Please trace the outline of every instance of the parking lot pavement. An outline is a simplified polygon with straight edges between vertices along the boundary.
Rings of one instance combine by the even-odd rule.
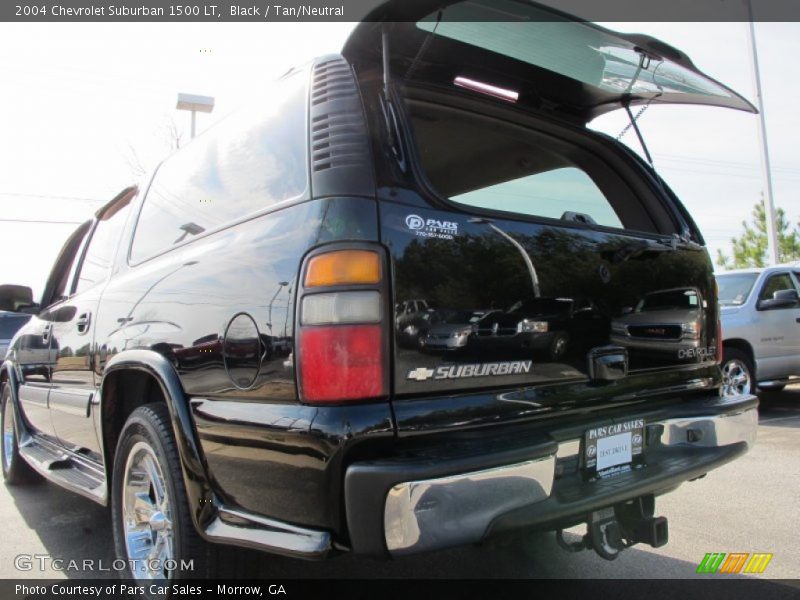
[[[588,551],[569,555],[556,545],[553,534],[526,535],[480,547],[469,547],[395,561],[381,561],[343,556],[319,564],[251,553],[242,562],[238,575],[277,578],[329,577],[449,578],[478,577],[525,578],[675,578],[694,577],[697,566],[707,552],[769,552],[775,554],[764,577],[800,580],[800,538],[797,534],[800,524],[800,385],[782,392],[763,395],[758,440],[751,453],[657,500],[656,513],[669,517],[670,543],[659,550],[640,545],[628,550],[610,563]],[[7,488],[0,492],[0,518],[4,524],[0,549],[0,578],[25,577],[112,577],[111,571],[57,571],[47,564],[44,572],[35,559],[29,572],[15,569],[15,556],[45,554],[83,565],[85,559],[109,567],[114,557],[108,510],[45,482],[25,488]],[[575,540],[581,532],[576,529],[566,534]]]

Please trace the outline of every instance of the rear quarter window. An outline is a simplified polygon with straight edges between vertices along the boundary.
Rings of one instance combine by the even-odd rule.
[[[308,167],[306,121],[307,71],[300,71],[279,82],[257,105],[232,115],[170,157],[159,167],[147,193],[138,219],[130,253],[130,262],[135,263],[281,202],[302,198],[308,190]]]

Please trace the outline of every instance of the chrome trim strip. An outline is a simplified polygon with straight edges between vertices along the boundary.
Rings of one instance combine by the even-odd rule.
[[[50,387],[37,386],[26,384],[21,384],[18,389],[18,399],[23,405],[29,404],[44,408],[48,408],[48,396],[50,391]]]
[[[742,442],[746,442],[750,446],[755,443],[758,424],[758,412],[755,407],[742,412],[729,415],[721,415],[713,416],[671,419],[658,423],[665,427],[661,437],[662,444],[668,446],[684,444],[703,447],[720,447]]]
[[[205,529],[205,536],[211,541],[238,545],[290,556],[309,558],[322,558],[332,549],[331,535],[327,532],[303,528],[238,510],[220,507],[217,516]]]
[[[89,408],[93,393],[91,390],[79,390],[54,388],[50,391],[49,402],[51,410],[55,410],[77,416],[86,417],[90,416]]]
[[[555,454],[540,459],[468,473],[421,481],[399,483],[390,490],[387,496],[384,511],[385,538],[388,549],[394,555],[408,554],[479,541],[483,535],[487,526],[495,517],[517,508],[547,499],[551,492],[554,478]]]

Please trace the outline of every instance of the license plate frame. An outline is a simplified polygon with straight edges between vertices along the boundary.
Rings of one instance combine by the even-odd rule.
[[[583,465],[587,473],[591,476],[606,476],[628,471],[643,463],[644,447],[644,434],[645,424],[644,419],[631,419],[601,424],[590,428],[585,431],[583,449]]]

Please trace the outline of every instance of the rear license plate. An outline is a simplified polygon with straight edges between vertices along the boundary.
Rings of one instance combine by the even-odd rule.
[[[643,445],[643,434],[644,422],[642,418],[634,420],[600,426],[588,430],[585,435],[584,454],[584,463],[587,469],[593,470],[599,474],[609,472],[614,472],[628,469],[633,462],[642,455]]]

